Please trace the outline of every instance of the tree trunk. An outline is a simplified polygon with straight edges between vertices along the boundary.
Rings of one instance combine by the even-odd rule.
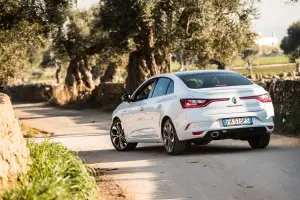
[[[118,79],[119,74],[118,73],[120,69],[119,65],[115,62],[110,62],[106,69],[104,74],[101,78],[101,82],[110,82],[115,83],[119,82],[119,77]]]
[[[76,87],[75,81],[77,80],[75,80],[74,71],[74,67],[75,63],[74,63],[75,61],[74,60],[70,60],[69,65],[67,69],[67,74],[65,80],[65,84],[67,88],[72,88]]]
[[[163,48],[159,48],[155,53],[154,40],[154,34],[152,26],[147,26],[142,29],[141,34],[136,37],[135,40],[137,47],[136,51],[132,52],[129,57],[129,60],[127,68],[128,75],[126,79],[126,88],[129,93],[131,93],[142,83],[148,78],[157,74],[170,72],[170,59],[166,52]]]
[[[296,72],[300,73],[300,62],[297,62],[296,65]]]
[[[218,70],[225,70],[226,68],[225,64],[220,61],[215,59],[211,59],[210,62],[212,64],[214,64],[218,66]]]
[[[56,75],[55,73],[57,84],[60,84],[61,82],[61,75],[62,67],[61,63],[57,64],[59,63],[55,63],[56,67]]]
[[[93,90],[95,87],[92,76],[91,71],[89,68],[88,63],[87,57],[84,57],[79,63],[79,71],[81,75],[82,80],[86,87],[90,89],[91,90]]]
[[[247,63],[246,70],[247,68],[248,74],[252,74],[253,73],[252,68],[252,63],[249,61],[245,62]]]
[[[135,91],[136,88],[146,80],[150,73],[150,71],[149,71],[145,61],[142,60],[141,57],[137,51],[130,53],[129,57],[129,61],[127,66],[127,70],[128,74],[126,80],[126,88],[128,93],[131,94]]]

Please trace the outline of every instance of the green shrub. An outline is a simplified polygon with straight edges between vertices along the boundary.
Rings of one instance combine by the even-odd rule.
[[[98,191],[96,183],[94,179],[90,174],[88,169],[79,157],[59,143],[51,143],[48,141],[39,144],[29,141],[28,146],[30,150],[30,154],[32,159],[32,164],[23,181],[21,181],[20,185],[12,190],[4,194],[3,200],[16,200],[14,199],[23,200],[27,199],[34,200],[39,200],[41,199],[46,200],[50,199],[63,200],[80,200],[89,199],[93,200],[98,198]]]
[[[283,115],[279,113],[275,113],[275,131],[284,135],[293,135],[300,136],[300,126],[299,113],[295,112],[294,112],[287,115]]]

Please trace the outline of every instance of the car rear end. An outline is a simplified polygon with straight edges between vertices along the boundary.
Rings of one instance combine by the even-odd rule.
[[[248,80],[243,76],[234,72],[228,71],[197,71],[193,72],[176,74],[187,87],[187,95],[179,99],[184,115],[179,115],[176,120],[180,122],[176,124],[179,140],[208,139],[208,140],[235,139],[247,139],[253,136],[271,133],[275,127],[273,122],[274,112],[272,101],[269,94],[261,87]]]

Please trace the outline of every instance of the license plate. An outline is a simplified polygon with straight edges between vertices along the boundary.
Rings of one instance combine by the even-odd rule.
[[[253,121],[251,117],[247,117],[243,118],[237,118],[227,119],[223,119],[223,124],[225,127],[232,126],[247,125],[252,125],[253,123]]]

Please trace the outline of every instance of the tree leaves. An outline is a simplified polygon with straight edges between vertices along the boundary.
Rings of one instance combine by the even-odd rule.
[[[287,32],[288,36],[287,36],[282,39],[280,47],[283,49],[284,53],[290,56],[291,58],[291,59],[295,60],[299,58],[300,58],[300,20],[296,22],[295,22],[288,28]]]

